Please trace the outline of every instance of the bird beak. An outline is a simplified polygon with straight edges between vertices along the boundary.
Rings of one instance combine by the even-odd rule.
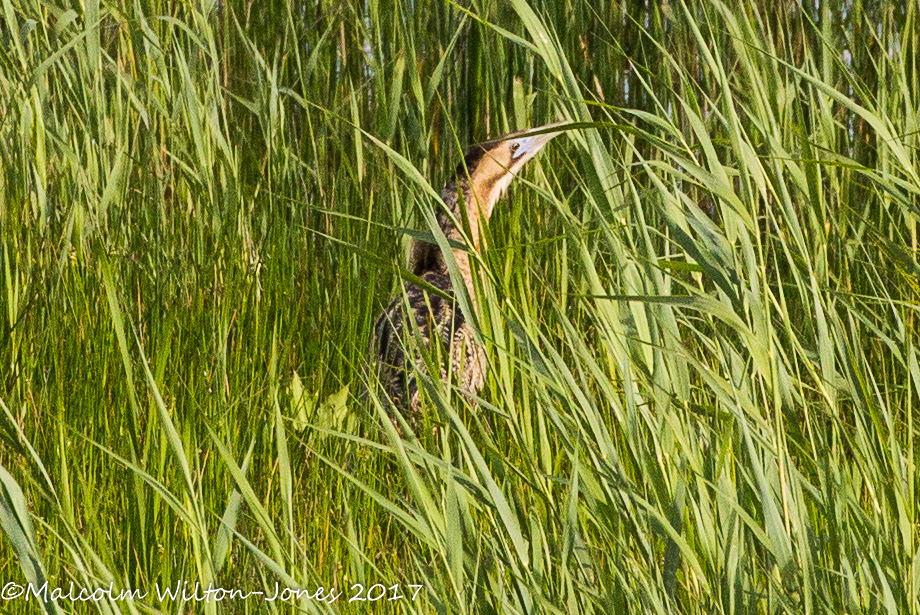
[[[562,131],[550,131],[550,129],[561,126],[568,122],[559,122],[540,127],[527,131],[526,135],[515,139],[518,144],[518,148],[514,153],[514,160],[528,159],[540,151],[545,144],[555,137],[562,133]]]

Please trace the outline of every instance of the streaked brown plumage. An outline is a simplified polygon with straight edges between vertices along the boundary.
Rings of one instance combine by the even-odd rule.
[[[412,272],[448,297],[429,292],[414,283],[405,284],[405,297],[401,292],[377,319],[372,342],[377,356],[379,380],[395,406],[417,413],[419,409],[419,389],[413,369],[425,372],[425,363],[420,360],[417,341],[429,349],[434,338],[450,355],[450,370],[458,375],[461,391],[477,393],[483,385],[486,362],[484,350],[475,340],[471,329],[454,298],[454,289],[443,254],[437,244],[416,241],[412,250]],[[468,220],[474,250],[480,249],[480,228],[490,217],[494,207],[516,174],[557,132],[527,135],[559,125],[554,124],[524,132],[513,133],[470,148],[454,179],[447,183],[441,195],[449,211],[438,211],[437,223],[448,239],[462,244],[464,240],[456,224]],[[453,254],[464,283],[475,305],[475,296],[468,251],[453,248]],[[447,379],[448,366],[442,363],[440,377]],[[421,339],[415,340],[416,327]]]

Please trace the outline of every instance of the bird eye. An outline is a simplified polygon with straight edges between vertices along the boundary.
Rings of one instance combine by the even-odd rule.
[[[520,143],[518,142],[512,142],[510,145],[510,150],[513,156],[518,151],[520,147]]]

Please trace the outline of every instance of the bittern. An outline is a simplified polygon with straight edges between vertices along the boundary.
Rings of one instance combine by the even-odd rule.
[[[485,350],[477,343],[465,316],[457,304],[445,257],[438,245],[430,242],[415,241],[411,253],[411,272],[442,294],[433,293],[414,283],[406,284],[405,294],[395,298],[376,321],[372,345],[377,355],[379,379],[394,405],[418,415],[420,396],[415,371],[427,371],[414,342],[416,327],[422,343],[428,348],[436,338],[449,352],[452,372],[459,375],[460,390],[469,393],[477,393],[483,387],[486,362]],[[467,221],[472,248],[479,252],[481,228],[489,219],[496,204],[518,171],[542,149],[546,143],[561,132],[542,132],[559,125],[553,124],[528,131],[509,134],[468,149],[453,178],[444,187],[441,197],[447,207],[438,212],[436,219],[441,231],[454,246],[463,246],[464,239],[457,225]],[[475,295],[468,247],[453,247],[452,252],[460,274],[475,308]],[[445,380],[449,371],[442,365],[440,378]]]

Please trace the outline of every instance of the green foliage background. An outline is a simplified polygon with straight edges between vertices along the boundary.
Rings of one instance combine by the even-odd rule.
[[[772,2],[442,1],[197,2],[0,0],[0,465],[0,582],[142,589],[183,580],[248,591],[333,586],[346,594],[336,603],[102,601],[43,605],[46,612],[228,612],[595,613],[920,613],[917,450],[920,167],[920,6],[917,1]],[[427,383],[429,418],[417,435],[398,436],[376,394],[367,394],[367,342],[374,317],[397,290],[410,238],[439,233],[428,222],[464,145],[558,119],[575,124],[532,164],[497,210],[480,259],[478,330],[490,356],[490,373],[481,400],[467,400],[436,381]],[[347,604],[354,584],[424,584],[418,598]],[[37,604],[11,599],[4,612],[37,612]]]

